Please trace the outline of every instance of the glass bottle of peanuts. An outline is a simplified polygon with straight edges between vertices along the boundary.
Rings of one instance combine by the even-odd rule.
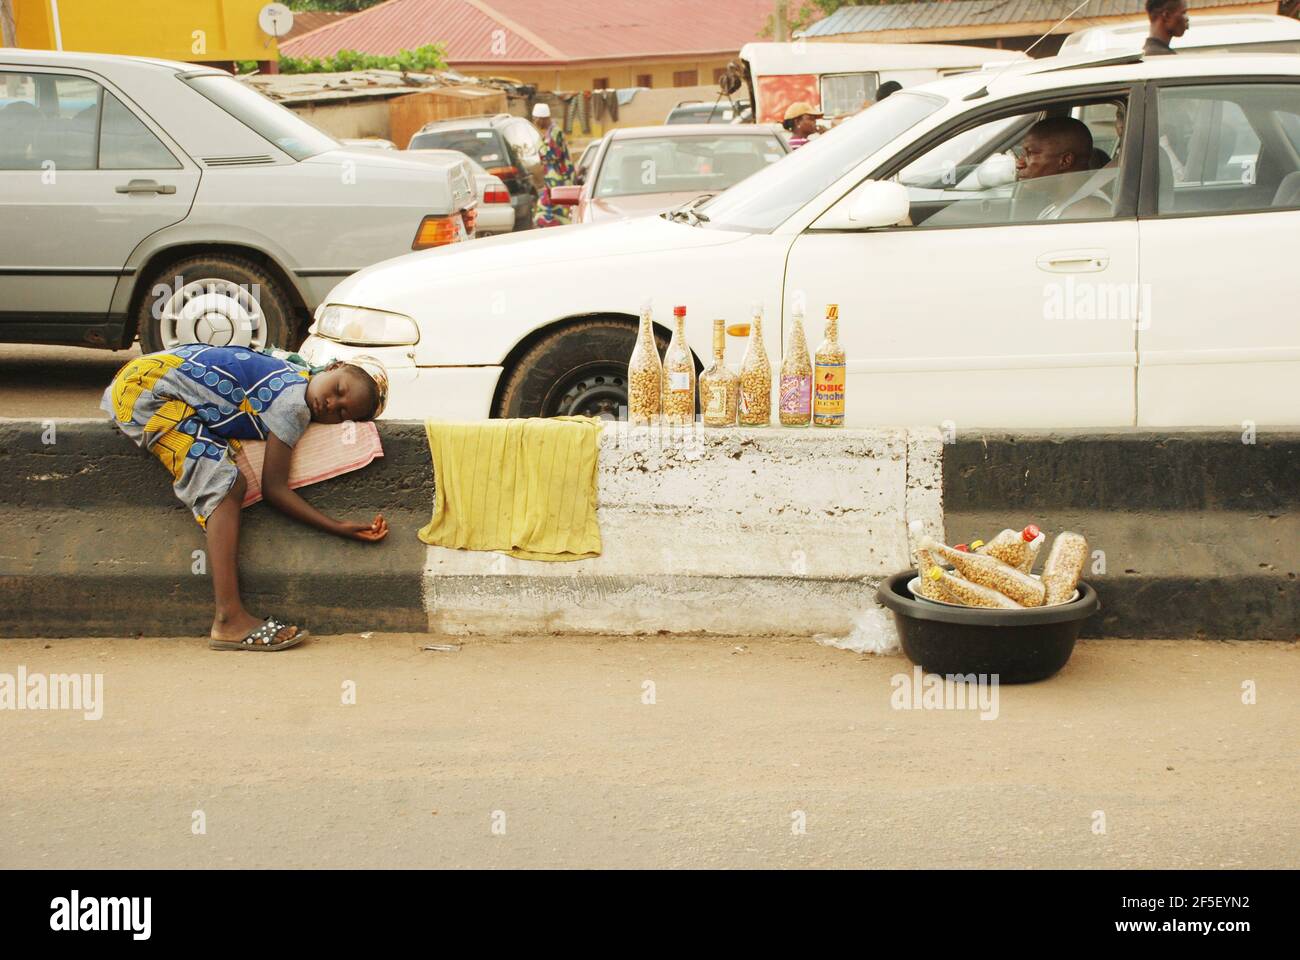
[[[823,427],[840,427],[844,425],[845,411],[845,353],[838,341],[838,304],[829,304],[826,309],[825,338],[815,354],[814,376],[813,425]]]
[[[675,306],[674,311],[674,332],[664,355],[662,365],[662,390],[661,411],[664,423],[672,425],[688,425],[693,423],[695,418],[695,404],[696,378],[693,355],[687,345],[684,327],[686,314],[686,306]]]
[[[739,425],[744,426],[769,426],[771,421],[772,369],[764,347],[762,332],[762,307],[757,303],[752,307],[749,341],[741,367],[739,389]]]
[[[713,363],[699,376],[699,391],[704,425],[710,427],[734,426],[737,420],[739,377],[725,363],[725,320],[715,319],[713,323]]]
[[[629,360],[628,377],[629,424],[642,426],[656,423],[660,414],[662,381],[662,367],[653,328],[651,304],[647,303],[642,310],[640,325],[636,344]]]
[[[803,325],[803,308],[797,305],[793,312],[792,326],[788,343],[783,356],[780,374],[779,407],[779,419],[782,426],[807,426],[811,420],[813,369]]]

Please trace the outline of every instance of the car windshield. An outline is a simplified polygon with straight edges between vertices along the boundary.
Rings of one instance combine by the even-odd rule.
[[[235,118],[293,158],[300,161],[340,147],[339,143],[289,110],[276,103],[229,75],[223,74],[204,74],[184,78],[189,85]]]
[[[417,133],[412,139],[408,149],[441,149],[454,150],[466,155],[485,168],[494,168],[512,165],[499,135],[492,129],[445,129]]]
[[[708,218],[704,225],[724,229],[766,232],[773,230],[799,209],[865,159],[944,106],[946,100],[930,94],[897,93],[804,145],[780,162],[770,166],[722,194],[694,209]]]
[[[720,192],[783,158],[788,151],[773,133],[719,136],[697,135],[616,139],[611,142],[601,163],[593,194],[599,198],[652,194],[686,192],[697,194]]]

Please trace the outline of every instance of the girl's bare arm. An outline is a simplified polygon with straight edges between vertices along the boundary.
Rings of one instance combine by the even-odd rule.
[[[290,518],[335,535],[367,541],[380,541],[388,532],[387,524],[381,513],[369,524],[335,520],[313,507],[288,486],[288,478],[292,449],[272,433],[267,441],[261,481],[263,498],[273,507]]]

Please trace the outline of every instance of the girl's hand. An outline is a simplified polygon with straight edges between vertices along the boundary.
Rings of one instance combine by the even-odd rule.
[[[377,514],[373,521],[368,524],[349,522],[340,523],[340,535],[365,542],[377,542],[385,538],[388,533],[388,524],[381,514]]]

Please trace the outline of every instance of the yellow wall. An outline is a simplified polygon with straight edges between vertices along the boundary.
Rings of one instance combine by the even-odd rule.
[[[144,56],[187,61],[266,60],[279,58],[275,40],[261,31],[256,16],[267,0],[57,0],[63,50]],[[53,50],[55,43],[50,0],[13,0],[19,47]]]
[[[644,62],[625,61],[583,66],[564,67],[557,69],[531,69],[498,65],[491,67],[481,65],[451,63],[453,67],[471,76],[507,76],[525,83],[536,84],[543,90],[577,91],[592,89],[595,78],[608,78],[610,88],[623,88],[635,86],[638,74],[651,74],[654,89],[673,88],[674,72],[697,70],[699,85],[713,86],[713,72],[715,68],[724,68],[731,58],[720,58],[712,60],[684,60]]]

